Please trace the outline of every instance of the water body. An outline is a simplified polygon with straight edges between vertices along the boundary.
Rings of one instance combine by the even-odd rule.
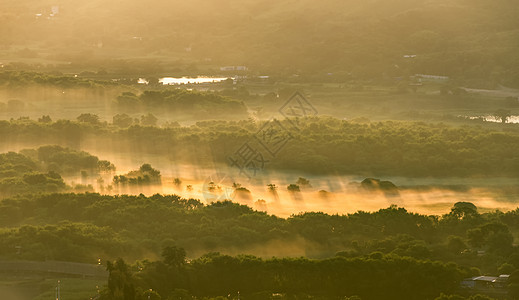
[[[501,123],[501,120],[496,118],[497,117],[489,115],[486,115],[482,116],[464,116],[467,117],[470,119],[481,119],[487,122],[494,122]],[[509,117],[507,121],[507,123],[519,123],[519,115],[514,115],[510,117]]]
[[[168,77],[160,78],[158,81],[164,85],[172,85],[193,84],[215,83],[219,83],[228,79],[234,79],[230,77],[207,77],[201,76],[203,77],[198,77],[194,78],[190,77],[182,77],[178,78],[172,77]]]

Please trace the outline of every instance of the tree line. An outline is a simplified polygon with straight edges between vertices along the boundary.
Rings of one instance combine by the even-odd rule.
[[[150,90],[144,90],[141,94],[137,95],[131,92],[124,92],[116,98],[115,105],[118,110],[125,112],[148,111],[165,113],[164,112],[180,114],[189,114],[196,118],[219,118],[223,117],[230,118],[243,118],[247,117],[247,109],[244,103],[218,94],[192,91],[188,91],[183,89],[167,89],[158,91]]]
[[[3,197],[23,193],[53,192],[64,191],[74,189],[78,191],[85,190],[93,190],[92,187],[78,185],[74,187],[68,186],[63,180],[62,175],[80,175],[84,177],[93,176],[98,176],[102,173],[111,173],[115,171],[115,167],[110,161],[102,160],[86,152],[63,147],[55,145],[49,145],[40,147],[36,149],[25,149],[20,151],[20,153],[11,152],[0,154],[0,196]]]
[[[60,193],[60,194],[21,195],[0,200],[0,259],[43,260],[59,260],[95,263],[100,259],[113,273],[114,264],[109,262],[119,259],[134,262],[128,267],[135,296],[151,288],[163,297],[183,297],[184,293],[201,298],[223,296],[240,291],[243,297],[254,299],[280,294],[281,299],[305,299],[311,296],[325,299],[358,296],[362,299],[380,299],[382,290],[388,293],[390,299],[399,299],[405,291],[412,291],[410,299],[433,299],[443,293],[447,295],[456,293],[461,279],[481,275],[515,274],[519,268],[519,250],[513,241],[519,230],[519,209],[507,212],[494,211],[481,213],[474,204],[467,202],[454,203],[450,212],[440,216],[416,214],[395,205],[372,212],[361,211],[344,215],[331,215],[319,212],[308,212],[281,218],[228,201],[205,204],[195,199],[186,199],[173,195],[140,196]],[[280,247],[288,247],[306,258],[277,258],[267,259],[247,255],[229,256],[228,252],[249,254],[268,250],[276,256],[287,255],[275,250]],[[107,290],[106,299],[134,299],[130,298],[116,298],[119,292]],[[164,252],[168,248],[185,249],[189,257],[176,250],[169,254]],[[149,258],[162,256],[164,261],[151,262]],[[390,293],[385,290],[390,287],[395,288]]]
[[[324,258],[333,256],[352,257],[367,255],[374,252],[446,262],[453,261],[461,266],[474,269],[475,274],[486,273],[511,272],[519,267],[519,252],[513,242],[515,236],[519,231],[519,211],[479,213],[474,204],[461,202],[455,204],[450,213],[440,216],[415,214],[399,207],[393,206],[373,212],[360,212],[344,215],[333,215],[317,212],[310,212],[293,215],[285,219],[254,210],[247,206],[227,201],[204,204],[195,199],[184,199],[175,195],[133,196],[124,195],[114,196],[94,194],[74,194],[22,195],[0,200],[0,223],[2,234],[0,256],[12,259],[59,259],[67,247],[80,247],[82,251],[70,252],[67,257],[73,260],[83,262],[94,261],[98,258],[113,259],[120,257],[133,260],[146,258],[146,253],[160,254],[162,247],[174,244],[197,256],[207,252],[237,249],[248,252],[274,245],[290,247],[310,258]],[[21,246],[22,252],[17,251],[14,246]],[[89,232],[102,232],[102,234],[93,234]]]
[[[519,146],[519,132],[516,124],[508,124],[501,128],[487,128],[479,126],[453,126],[440,123],[404,122],[390,121],[363,123],[327,117],[313,117],[294,120],[287,119],[278,121],[280,125],[270,141],[257,139],[266,137],[263,131],[274,123],[250,120],[234,121],[202,121],[190,126],[145,126],[135,125],[125,128],[109,124],[64,120],[52,122],[42,122],[27,120],[0,121],[0,138],[5,144],[23,140],[44,144],[50,143],[78,148],[84,142],[94,138],[101,143],[110,141],[114,151],[125,151],[129,146],[140,153],[159,154],[172,161],[202,165],[216,162],[228,164],[230,159],[246,142],[261,156],[266,168],[278,170],[291,170],[319,174],[330,172],[368,177],[400,176],[421,177],[477,176],[490,177],[515,177],[519,175],[519,158],[516,152]],[[269,142],[284,146],[274,155],[265,148]]]

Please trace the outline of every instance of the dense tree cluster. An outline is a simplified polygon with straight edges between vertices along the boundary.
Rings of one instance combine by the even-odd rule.
[[[69,226],[67,230],[80,236],[89,234],[82,231],[82,224],[101,230],[109,229],[111,244],[104,244],[109,240],[94,236],[85,238],[91,243],[83,245],[91,257],[78,256],[76,260],[88,261],[100,256],[112,259],[118,256],[133,259],[143,259],[142,253],[160,253],[162,247],[174,243],[184,248],[195,255],[211,251],[228,251],[232,249],[242,249],[246,251],[278,244],[297,249],[308,257],[319,258],[334,256],[349,257],[367,255],[373,252],[448,262],[453,261],[465,267],[476,267],[487,273],[496,273],[501,265],[507,263],[519,269],[519,252],[513,244],[513,236],[519,232],[519,211],[481,213],[470,203],[457,203],[449,214],[438,216],[419,215],[394,206],[371,213],[362,211],[347,215],[330,215],[322,213],[303,213],[284,219],[253,210],[246,206],[228,202],[220,202],[204,205],[198,200],[181,198],[177,196],[107,196],[88,194],[55,194],[36,196],[20,196],[0,201],[0,226],[10,227],[1,239],[3,244],[0,257],[17,258],[15,244],[27,249],[37,249],[42,246],[42,251],[25,251],[17,257],[28,259],[59,258],[54,249],[59,248],[60,239],[50,239],[46,242],[34,239],[37,233],[50,224],[60,230],[61,226]],[[26,231],[25,226],[43,226]],[[71,227],[62,221],[76,224]],[[107,249],[113,249],[107,255]]]
[[[43,146],[36,149],[27,149],[20,151],[20,153],[11,152],[0,154],[0,197],[24,193],[51,192],[63,191],[72,188],[66,185],[61,175],[97,175],[102,172],[114,172],[115,166],[108,161],[100,160],[95,156],[83,151],[79,151],[59,146]],[[79,186],[76,187],[79,191],[84,188],[91,189],[91,188]]]
[[[57,192],[65,189],[66,185],[60,175],[53,171],[46,172],[41,169],[35,161],[24,155],[12,152],[0,154],[0,195],[3,196],[12,195],[20,193],[43,192]]]
[[[236,121],[202,121],[188,127],[160,127],[135,125],[122,129],[105,124],[95,125],[64,120],[48,123],[42,123],[26,120],[0,121],[0,139],[5,143],[23,140],[45,144],[52,143],[77,147],[84,141],[94,137],[100,142],[109,142],[113,151],[125,151],[129,146],[141,153],[160,154],[174,161],[190,162],[202,165],[207,157],[207,164],[215,162],[228,163],[228,158],[238,151],[246,142],[262,153],[266,168],[281,170],[289,169],[315,173],[334,172],[372,177],[395,176],[431,176],[435,177],[452,176],[510,176],[515,177],[519,175],[519,158],[515,150],[519,148],[519,131],[515,123],[502,129],[494,129],[471,126],[460,127],[438,123],[406,122],[391,121],[363,123],[324,117],[294,120],[283,120],[279,123],[290,135],[279,135],[289,137],[282,141],[284,146],[274,158],[257,142],[262,130],[268,123],[248,120]],[[292,128],[297,120],[297,130]]]
[[[114,83],[107,81],[96,81],[87,79],[77,78],[72,76],[60,75],[55,75],[35,72],[27,71],[2,71],[0,74],[0,87],[13,89],[35,85],[36,86],[41,86],[54,87],[63,89],[78,88],[98,88],[106,86],[113,86]]]
[[[144,164],[137,170],[133,170],[126,174],[122,175],[116,175],[113,179],[113,183],[118,185],[119,184],[123,185],[127,184],[134,185],[157,184],[161,184],[161,178],[160,171],[156,170],[149,164]]]
[[[24,150],[22,153],[32,158],[36,158],[41,163],[49,170],[64,174],[76,173],[80,170],[87,171],[92,174],[97,174],[101,172],[110,172],[115,171],[115,166],[107,160],[99,160],[98,157],[92,155],[84,151],[80,151],[55,145],[50,145],[48,146],[42,146],[35,150]]]
[[[480,213],[471,202],[459,202],[454,204],[450,213],[440,216],[415,214],[394,206],[374,212],[359,212],[346,215],[332,215],[316,212],[301,213],[285,219],[253,210],[246,206],[226,201],[205,205],[194,199],[183,199],[177,196],[111,196],[87,193],[83,194],[55,194],[11,197],[0,201],[0,259],[57,260],[88,262],[111,260],[121,257],[128,261],[137,261],[134,266],[128,266],[125,283],[116,283],[123,261],[107,264],[113,277],[104,295],[105,299],[135,299],[117,297],[125,284],[136,297],[151,289],[164,298],[189,295],[209,297],[223,296],[239,291],[249,299],[264,299],[265,295],[279,294],[282,299],[305,299],[311,295],[328,299],[340,296],[359,296],[363,299],[380,299],[380,293],[391,286],[389,299],[400,299],[406,290],[409,294],[405,299],[433,299],[442,293],[449,294],[458,293],[460,279],[483,274],[510,274],[519,269],[519,249],[513,243],[514,237],[519,231],[519,210],[504,213],[499,211]],[[234,252],[251,253],[254,249],[276,253],[276,247],[295,249],[309,258],[280,258],[266,259],[250,256],[230,256],[218,253]],[[164,261],[154,262],[145,259],[151,256],[164,256]]]
[[[144,262],[132,268],[120,260],[108,265],[110,275],[107,288],[100,299],[145,299],[146,292],[152,290],[163,299],[190,299],[206,297],[229,296],[247,299],[287,299],[343,299],[349,296],[356,296],[361,299],[432,299],[442,292],[451,293],[457,290],[457,282],[469,273],[453,264],[447,264],[378,253],[354,258],[337,257],[320,260],[311,260],[304,258],[274,258],[265,260],[249,255],[242,255],[234,257],[217,253],[210,253],[188,262],[182,259],[182,250],[175,247],[165,247],[163,261],[151,262]],[[170,254],[176,254],[172,260]]]

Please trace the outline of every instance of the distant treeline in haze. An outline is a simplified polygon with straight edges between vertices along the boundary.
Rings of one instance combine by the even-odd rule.
[[[405,76],[419,73],[449,76],[475,86],[519,86],[518,21],[518,7],[514,0],[482,0],[472,1],[456,0],[412,1],[406,0],[378,1],[346,0],[328,0],[317,3],[311,0],[285,0],[165,1],[154,1],[150,4],[135,0],[125,1],[124,5],[97,0],[87,2],[71,1],[57,5],[55,1],[23,1],[7,0],[4,4],[0,17],[4,20],[0,33],[7,51],[21,59],[37,58],[87,69],[96,66],[127,74],[158,73],[174,70],[178,72],[196,72],[202,69],[218,72],[220,66],[246,65],[255,73],[302,74],[307,78],[335,80]],[[52,6],[58,6],[58,12],[50,17]]]

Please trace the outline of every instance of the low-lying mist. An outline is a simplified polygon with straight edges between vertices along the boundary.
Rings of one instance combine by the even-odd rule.
[[[449,212],[453,204],[460,201],[473,202],[481,211],[498,210],[506,211],[517,208],[516,198],[519,194],[519,190],[514,180],[507,178],[414,178],[398,177],[381,179],[390,181],[396,185],[397,190],[368,189],[360,183],[365,177],[338,175],[318,175],[264,170],[251,178],[241,175],[238,169],[214,164],[213,168],[189,164],[178,164],[158,155],[134,155],[123,153],[100,153],[94,150],[87,150],[91,153],[114,163],[117,167],[116,174],[105,174],[100,178],[64,177],[68,183],[91,184],[96,192],[110,194],[176,194],[185,198],[194,198],[206,203],[217,201],[231,200],[277,216],[284,217],[303,212],[322,212],[330,214],[345,214],[360,211],[373,211],[393,205],[404,207],[410,211],[418,213],[439,215]],[[161,184],[139,185],[112,185],[112,175],[125,174],[148,162],[162,173]],[[297,184],[300,177],[308,180],[308,184]],[[299,186],[299,190],[287,190],[290,184]]]
[[[433,177],[385,177],[377,179],[394,184],[395,189],[368,188],[361,183],[369,176],[355,176],[340,174],[319,175],[301,172],[273,170],[267,165],[250,178],[240,174],[240,170],[219,164],[213,160],[206,150],[202,156],[193,152],[201,149],[194,149],[189,159],[178,153],[170,153],[166,155],[155,153],[145,153],[129,146],[123,151],[114,151],[108,140],[99,141],[82,142],[81,149],[104,160],[108,160],[116,166],[115,172],[103,172],[96,175],[78,171],[74,174],[62,174],[66,183],[74,188],[78,185],[89,188],[75,191],[93,191],[103,194],[142,194],[146,195],[159,194],[176,194],[185,198],[199,199],[206,204],[217,201],[231,200],[274,215],[285,217],[303,212],[322,212],[332,214],[345,214],[360,211],[375,211],[395,204],[416,213],[440,215],[449,212],[453,204],[460,201],[473,202],[481,211],[496,210],[506,211],[516,208],[519,191],[515,178]],[[133,184],[115,184],[113,180],[115,175],[124,175],[137,169],[145,163],[160,171],[161,177],[160,183],[152,182]],[[28,140],[23,143],[5,144],[2,152],[17,151],[27,148]]]

